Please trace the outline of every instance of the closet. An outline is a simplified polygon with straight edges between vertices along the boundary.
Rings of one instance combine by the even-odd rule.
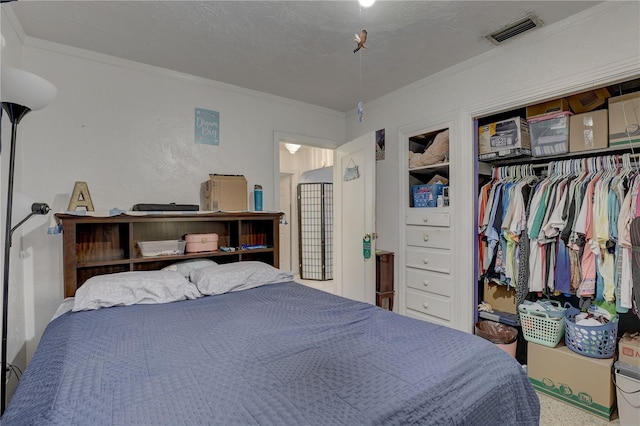
[[[632,252],[629,230],[630,221],[640,215],[637,203],[640,179],[640,144],[635,141],[633,129],[627,129],[629,143],[621,143],[605,148],[579,151],[543,157],[500,158],[487,162],[490,172],[478,177],[477,221],[478,226],[477,245],[478,302],[485,300],[496,305],[495,313],[478,312],[476,316],[518,326],[515,308],[526,299],[533,300],[544,297],[570,302],[576,307],[602,301],[613,304],[621,319],[620,332],[624,331],[626,321],[631,329],[638,328],[638,319],[632,311]],[[634,80],[606,88],[612,97],[640,91],[640,80]],[[526,116],[525,108],[477,120],[477,126],[516,116]],[[607,102],[592,110],[606,110]],[[638,115],[626,118],[637,124]]]

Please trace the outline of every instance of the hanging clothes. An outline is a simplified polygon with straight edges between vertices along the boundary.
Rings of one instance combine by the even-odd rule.
[[[640,261],[640,253],[636,259],[631,240],[631,223],[637,218],[640,224],[640,175],[631,165],[630,156],[626,154],[621,158],[612,156],[549,162],[542,178],[535,176],[533,167],[511,166],[494,168],[492,181],[480,188],[478,220],[479,268],[483,279],[516,288],[518,304],[523,302],[528,293],[577,295],[585,301],[594,300],[617,305],[616,309],[620,312],[633,308],[635,299],[640,297],[640,285],[633,282],[640,282],[640,264],[634,265],[635,260]]]

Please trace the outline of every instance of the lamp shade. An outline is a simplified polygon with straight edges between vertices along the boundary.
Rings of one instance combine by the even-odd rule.
[[[2,103],[13,103],[28,108],[33,111],[41,109],[47,106],[55,97],[57,93],[56,87],[48,81],[32,73],[19,69],[11,67],[2,67],[0,70],[0,99]]]

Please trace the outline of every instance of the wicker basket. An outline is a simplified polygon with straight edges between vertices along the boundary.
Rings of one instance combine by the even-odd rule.
[[[555,347],[563,337],[565,332],[565,317],[551,317],[545,312],[533,310],[527,310],[522,304],[519,308],[520,321],[524,338],[528,341],[550,347]]]
[[[595,358],[612,358],[615,354],[617,340],[618,322],[618,314],[614,315],[609,323],[599,326],[580,326],[575,323],[575,317],[581,311],[570,306],[565,312],[566,327],[565,344],[573,351],[582,355]]]

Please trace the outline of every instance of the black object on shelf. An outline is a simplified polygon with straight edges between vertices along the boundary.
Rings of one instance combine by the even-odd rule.
[[[198,205],[183,204],[170,203],[168,204],[136,204],[132,207],[132,211],[196,211],[200,210]]]

